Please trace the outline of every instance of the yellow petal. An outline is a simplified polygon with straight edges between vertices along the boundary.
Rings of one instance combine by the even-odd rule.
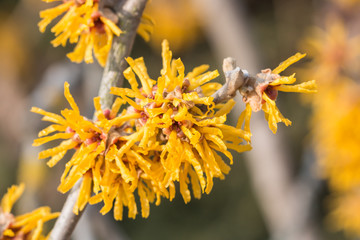
[[[262,108],[265,114],[265,117],[268,122],[269,127],[272,131],[275,134],[277,130],[277,123],[282,122],[284,122],[286,126],[291,125],[291,121],[283,117],[276,105],[275,101],[270,99],[265,93],[262,96],[262,97],[266,102],[267,103],[263,104]]]
[[[101,16],[100,18],[103,23],[108,26],[111,30],[116,36],[120,36],[120,35],[122,32],[120,28],[113,22],[110,20],[106,18]]]
[[[135,73],[136,73],[140,80],[142,84],[143,89],[146,94],[150,94],[152,91],[152,86],[153,88],[152,82],[149,76],[148,77],[147,69],[145,65],[143,57],[142,57],[135,59],[135,60],[130,57],[129,57],[125,59],[127,60],[127,61]]]
[[[10,186],[12,187],[8,188],[7,192],[3,197],[1,201],[1,205],[2,211],[6,213],[10,213],[12,208],[14,204],[22,194],[25,188],[25,186],[22,182],[21,184],[17,186],[16,185]]]
[[[52,141],[58,139],[68,139],[72,137],[73,135],[73,133],[58,133],[51,136],[39,138],[34,140],[33,145],[34,146],[39,146],[50,141]]]
[[[248,132],[250,132],[250,122],[252,111],[250,104],[247,103],[246,106],[245,110],[243,111],[239,117],[236,127],[237,128],[242,128],[242,127],[244,123],[244,130]]]
[[[232,99],[230,99],[227,103],[223,105],[223,107],[218,110],[215,115],[215,117],[218,117],[222,115],[226,115],[229,114],[236,102]]]
[[[47,117],[45,120],[48,121],[56,123],[61,125],[65,125],[66,123],[65,119],[60,116],[60,115],[48,112],[36,107],[32,107],[31,109],[31,113],[32,112],[43,115]]]
[[[143,185],[141,184],[139,184],[138,187],[138,194],[140,198],[141,208],[142,216],[143,218],[147,218],[149,215],[150,211],[149,200],[144,189]]]
[[[80,115],[80,112],[78,107],[75,101],[70,92],[69,87],[70,86],[68,82],[65,82],[64,85],[64,95],[66,98],[71,107],[74,111]]]
[[[10,229],[6,229],[5,231],[4,229],[3,235],[9,237],[14,237],[15,235],[15,233]]]
[[[47,127],[39,132],[38,137],[42,137],[50,134],[51,133],[55,132],[56,131],[64,131],[66,130],[66,126],[59,125],[55,124],[54,124],[52,125],[51,125]]]
[[[90,197],[91,197],[91,191],[92,177],[91,172],[86,172],[88,173],[84,174],[80,189],[79,195],[76,204],[74,205],[73,212],[74,214],[78,215],[79,211],[82,211],[85,207],[88,202]]]
[[[311,93],[316,93],[317,91],[317,86],[315,80],[310,81],[306,82],[305,82],[295,85],[290,86],[286,85],[284,85],[276,86],[275,89],[279,91],[288,92],[292,92]]]
[[[275,80],[268,85],[275,86],[283,84],[291,84],[295,82],[295,80],[296,82],[295,73],[290,76],[288,77],[283,77],[283,76]]]
[[[192,71],[187,74],[185,78],[188,78],[191,83],[193,79],[209,69],[209,65],[205,65],[205,64],[194,68]]]
[[[285,70],[287,67],[298,61],[304,57],[306,56],[306,54],[296,53],[296,54],[290,57],[279,65],[278,67],[273,70],[272,71],[273,74],[278,74]]]

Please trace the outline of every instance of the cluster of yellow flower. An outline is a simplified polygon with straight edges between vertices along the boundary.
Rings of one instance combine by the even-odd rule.
[[[55,33],[56,38],[51,42],[55,48],[60,45],[65,46],[68,40],[71,43],[77,43],[77,44],[73,52],[67,54],[71,61],[79,63],[84,60],[87,63],[93,63],[93,52],[100,65],[104,66],[110,49],[112,44],[113,35],[119,36],[122,32],[117,25],[118,19],[115,14],[106,14],[99,9],[99,0],[63,0],[63,3],[55,7],[41,11],[40,16],[42,19],[38,25],[41,32],[44,32],[46,28],[54,19],[63,14],[64,14],[60,21],[54,26],[50,30]],[[152,29],[153,23],[151,19],[144,15],[138,29],[138,33],[147,41],[149,40]],[[46,2],[61,1],[59,0],[42,0]]]
[[[11,213],[12,208],[14,204],[22,194],[24,190],[24,184],[20,184],[19,186],[13,186],[9,188],[7,193],[3,197],[1,201],[0,210],[0,238],[5,240],[10,239],[26,239],[37,240],[46,239],[46,237],[42,235],[43,224],[46,222],[58,217],[60,213],[51,213],[50,207],[41,207],[29,213],[24,214],[16,217]]]
[[[231,109],[214,105],[210,96],[221,85],[216,83],[206,83],[219,75],[217,71],[203,73],[209,68],[205,65],[196,68],[185,76],[184,67],[180,59],[172,60],[167,41],[163,41],[163,68],[157,81],[152,80],[148,75],[142,58],[136,59],[128,58],[129,68],[124,71],[124,75],[131,84],[132,89],[112,88],[112,93],[119,95],[111,110],[102,110],[98,98],[94,99],[96,118],[94,122],[82,117],[69,91],[69,85],[65,82],[65,95],[72,109],[66,109],[61,112],[62,116],[46,112],[35,107],[31,111],[44,115],[44,120],[55,123],[38,133],[40,138],[34,141],[35,146],[57,139],[65,139],[59,146],[40,152],[39,158],[51,158],[47,164],[52,167],[61,159],[69,149],[76,148],[76,152],[67,164],[58,190],[65,193],[83,176],[81,193],[74,211],[82,210],[86,203],[105,202],[100,212],[104,214],[111,210],[115,199],[114,212],[115,219],[122,219],[123,205],[129,208],[128,216],[134,219],[137,212],[134,194],[136,188],[141,204],[143,217],[149,216],[149,203],[157,199],[156,204],[160,203],[161,197],[173,199],[175,195],[175,182],[179,182],[180,190],[185,202],[190,202],[189,181],[191,181],[194,197],[200,198],[202,192],[210,193],[214,177],[223,178],[231,169],[222,159],[218,152],[225,154],[232,161],[231,153],[227,149],[234,149],[240,152],[250,150],[250,132],[225,125],[226,115]],[[126,101],[130,106],[117,115],[121,106]],[[138,89],[138,85],[134,71],[140,79],[143,88]],[[208,109],[205,113],[198,107],[199,103]],[[45,136],[56,131],[60,132],[50,136]],[[220,108],[215,114],[214,108]]]
[[[213,178],[223,178],[231,169],[223,160],[220,154],[224,154],[233,163],[232,154],[227,150],[231,149],[241,152],[250,150],[250,118],[251,110],[249,106],[240,117],[237,128],[225,124],[226,116],[234,105],[233,99],[225,104],[215,104],[211,95],[222,86],[218,83],[208,83],[220,74],[215,70],[207,72],[208,66],[202,65],[185,75],[184,65],[180,59],[172,60],[172,53],[169,49],[168,41],[164,40],[162,44],[162,52],[163,66],[160,77],[155,81],[149,77],[143,58],[134,59],[130,57],[126,59],[130,66],[124,71],[124,75],[131,85],[131,89],[112,87],[111,93],[118,96],[111,110],[101,109],[99,97],[94,99],[96,121],[91,121],[80,115],[79,109],[69,91],[69,85],[65,82],[65,96],[72,109],[66,109],[61,112],[62,116],[44,111],[38,108],[32,108],[33,112],[44,115],[43,120],[54,123],[39,133],[39,138],[34,141],[35,146],[57,139],[64,139],[59,146],[40,152],[39,158],[50,158],[48,164],[51,168],[71,149],[77,150],[66,166],[58,191],[65,192],[69,191],[79,179],[83,177],[79,198],[74,208],[75,213],[82,210],[87,203],[93,204],[103,201],[104,206],[101,210],[102,215],[108,212],[114,207],[114,219],[122,219],[123,206],[129,207],[128,216],[135,219],[137,208],[134,194],[136,189],[140,200],[143,218],[149,216],[149,203],[155,202],[159,204],[162,197],[172,200],[176,191],[174,183],[179,182],[180,192],[185,202],[189,202],[191,198],[189,187],[190,183],[194,198],[200,198],[202,193],[210,193],[213,186]],[[275,70],[269,73],[272,78],[266,85],[262,85],[262,104],[271,128],[276,130],[276,124],[284,119],[276,107],[274,100],[276,96],[269,94],[279,91],[294,91],[309,92],[315,86],[313,82],[290,86],[282,85],[295,82],[294,77],[281,77],[277,74],[304,55],[297,55],[283,63]],[[130,105],[117,115],[123,103]],[[140,89],[136,77],[142,82]]]
[[[338,18],[328,18],[324,30],[316,28],[311,36],[304,41],[306,50],[311,54],[313,61],[306,67],[305,74],[315,76],[321,89],[318,94],[313,97],[312,102],[314,107],[312,123],[312,131],[320,172],[323,177],[328,179],[333,196],[331,206],[330,222],[335,229],[342,229],[360,236],[360,218],[357,212],[360,208],[359,200],[360,174],[360,153],[359,146],[360,127],[356,124],[360,117],[360,99],[359,95],[360,85],[353,76],[359,76],[360,72],[358,67],[360,63],[359,36],[351,36],[343,22]]]
[[[224,179],[231,167],[223,160],[223,155],[229,159],[229,164],[233,164],[233,156],[229,150],[234,150],[240,153],[251,150],[250,120],[252,111],[263,110],[271,130],[276,134],[278,122],[283,122],[290,126],[291,121],[282,116],[275,102],[279,91],[312,93],[316,91],[315,81],[288,86],[296,81],[294,74],[287,77],[278,75],[285,69],[305,56],[299,53],[283,62],[275,70],[265,69],[256,78],[248,77],[240,90],[247,107],[240,116],[236,128],[225,124],[228,114],[235,104],[234,100],[215,104],[213,94],[223,86],[211,81],[219,75],[218,71],[207,71],[210,66],[202,65],[185,74],[185,67],[180,59],[172,59],[168,41],[164,40],[162,44],[162,55],[163,67],[157,80],[150,79],[143,58],[133,59],[129,56],[126,60],[130,66],[123,73],[130,84],[132,89],[113,87],[110,93],[118,96],[110,109],[102,109],[99,97],[94,98],[95,115],[93,121],[81,115],[79,109],[70,92],[68,82],[64,83],[64,94],[71,108],[62,110],[60,115],[48,112],[36,107],[31,108],[32,112],[43,115],[42,120],[51,122],[51,125],[40,131],[33,145],[38,146],[56,140],[62,140],[58,146],[39,152],[39,159],[50,158],[47,163],[49,167],[54,167],[71,149],[76,151],[66,164],[58,190],[63,193],[68,192],[81,179],[80,193],[72,211],[77,214],[88,204],[103,202],[104,206],[100,211],[103,215],[113,209],[115,220],[122,220],[124,206],[128,208],[128,218],[135,218],[138,212],[136,201],[136,192],[140,202],[142,217],[149,217],[150,203],[160,204],[162,197],[171,200],[175,197],[177,184],[185,203],[191,201],[191,187],[193,197],[200,199],[202,194],[211,192],[214,178]],[[68,42],[77,44],[74,51],[67,55],[72,61],[92,63],[94,54],[99,63],[104,67],[114,35],[119,36],[121,31],[117,24],[118,20],[115,14],[99,8],[99,0],[63,0],[58,6],[40,12],[41,21],[38,25],[42,33],[55,18],[63,15],[60,21],[51,28],[56,37],[52,42],[55,47],[60,45],[65,46]],[[41,234],[44,223],[59,216],[59,213],[51,213],[50,207],[42,207],[30,213],[15,217],[10,212],[13,205],[23,192],[24,185],[10,187],[0,203],[0,239],[47,239]],[[143,16],[137,32],[147,41],[153,25],[151,18]],[[61,0],[42,0],[46,2],[52,2]],[[140,88],[137,79],[141,82]]]

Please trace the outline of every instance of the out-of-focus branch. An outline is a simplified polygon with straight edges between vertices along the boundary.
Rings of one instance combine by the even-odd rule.
[[[312,209],[310,208],[316,189],[316,185],[311,181],[303,181],[303,179],[292,176],[291,163],[291,158],[289,154],[286,150],[286,144],[279,133],[275,136],[270,132],[263,118],[260,114],[254,114],[251,121],[252,139],[253,150],[247,153],[247,163],[250,174],[256,195],[263,212],[265,221],[268,228],[271,239],[290,240],[311,240],[318,239],[316,232],[316,227],[309,219]],[[231,56],[238,60],[238,65],[254,73],[259,69],[259,63],[256,49],[251,38],[252,34],[247,27],[247,18],[245,13],[240,7],[241,1],[230,0],[226,1],[220,0],[194,0],[195,5],[204,24],[205,30],[218,58],[222,58]],[[227,99],[231,94],[227,93],[228,88],[224,88],[224,92],[217,99]],[[241,108],[232,112],[237,118],[240,114]],[[239,96],[235,96],[236,101],[240,101]]]
[[[104,71],[99,90],[99,95],[101,99],[101,104],[103,108],[110,108],[114,100],[114,96],[110,94],[110,88],[114,86],[121,86],[123,81],[122,73],[125,69],[126,65],[125,57],[128,57],[131,51],[135,38],[138,26],[140,22],[143,11],[148,0],[129,0],[125,1],[111,1],[112,5],[106,5],[105,7],[116,11],[116,15],[120,18],[118,24],[123,33],[113,39],[112,47],[110,51]],[[81,216],[82,212],[76,215],[71,211],[77,200],[80,191],[81,181],[79,181],[72,189],[65,203],[61,213],[50,235],[50,239],[55,240],[65,240],[69,238],[77,223]]]

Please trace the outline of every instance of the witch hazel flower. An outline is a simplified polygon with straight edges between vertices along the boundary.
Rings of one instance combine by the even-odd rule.
[[[152,165],[152,160],[130,147],[123,155],[116,154],[119,148],[131,145],[131,138],[133,131],[131,120],[141,117],[140,113],[129,113],[125,110],[118,114],[121,106],[125,102],[119,98],[116,99],[111,109],[102,110],[99,97],[94,98],[95,114],[96,120],[92,121],[80,115],[80,111],[69,90],[69,84],[65,81],[64,88],[64,94],[72,109],[63,109],[60,115],[44,111],[39,108],[33,107],[31,111],[44,116],[42,120],[52,122],[52,124],[39,132],[39,138],[34,140],[33,146],[38,146],[54,140],[62,140],[58,146],[39,152],[39,159],[51,158],[47,163],[49,167],[53,167],[62,159],[68,151],[75,150],[70,160],[66,163],[64,172],[61,178],[61,182],[58,188],[60,192],[65,193],[74,187],[75,183],[83,178],[79,196],[73,210],[76,215],[89,203],[94,204],[103,201],[104,207],[99,211],[104,215],[114,207],[114,217],[118,220],[122,219],[123,206],[129,207],[128,216],[135,219],[137,208],[134,193],[137,188],[141,204],[143,217],[147,217],[149,213],[149,202],[155,201],[155,196],[160,197],[166,190],[156,184],[157,175],[153,171],[156,167]]]
[[[44,227],[44,223],[56,218],[61,214],[59,212],[51,213],[51,209],[46,206],[37,208],[31,212],[16,216],[11,212],[12,208],[15,203],[21,196],[25,188],[24,183],[19,185],[14,185],[8,189],[7,193],[2,197],[0,207],[0,239],[9,240],[38,240],[47,239],[42,233]]]
[[[316,88],[317,88],[315,80],[309,81],[294,85],[290,85],[296,82],[295,74],[288,76],[282,76],[279,74],[289,66],[306,56],[306,54],[297,53],[283,62],[276,68],[274,70],[268,69],[263,70],[254,77],[248,77],[243,85],[239,90],[243,96],[243,100],[246,104],[246,108],[239,118],[238,127],[241,127],[243,121],[246,119],[248,124],[251,116],[252,111],[256,112],[262,110],[265,114],[265,118],[268,122],[269,127],[274,134],[277,132],[277,123],[282,122],[287,126],[291,125],[291,121],[283,116],[276,105],[276,101],[279,91],[288,92],[313,93],[317,92]]]
[[[44,32],[49,24],[55,19],[62,15],[61,19],[50,29],[55,35],[55,39],[51,42],[54,47],[61,45],[66,46],[67,42],[76,44],[75,50],[67,55],[71,61],[78,63],[84,61],[87,63],[93,63],[93,54],[101,66],[105,65],[112,43],[114,35],[118,36],[122,33],[121,29],[117,26],[119,19],[117,15],[107,8],[103,9],[99,9],[99,4],[102,0],[42,0],[46,2],[62,1],[62,3],[52,8],[41,11],[40,16],[42,19],[38,24],[40,31]],[[138,33],[147,41],[149,40],[154,23],[148,16],[144,15],[138,29]]]
[[[180,59],[173,60],[168,41],[164,40],[162,44],[162,52],[163,66],[160,77],[156,80],[150,79],[143,58],[133,59],[127,58],[130,67],[124,71],[124,75],[131,85],[131,89],[112,87],[111,92],[129,103],[131,111],[139,113],[140,117],[136,119],[136,131],[133,142],[139,147],[139,151],[145,153],[151,151],[157,152],[163,171],[161,185],[169,189],[168,199],[172,200],[176,194],[175,181],[180,183],[180,192],[185,202],[189,202],[191,198],[189,187],[190,182],[195,199],[200,198],[202,193],[210,193],[213,186],[213,178],[222,178],[230,171],[230,167],[222,159],[218,153],[222,153],[230,159],[230,164],[234,163],[232,155],[228,150],[232,149],[242,152],[250,150],[250,133],[243,130],[232,127],[225,124],[226,116],[230,111],[233,105],[226,104],[217,106],[210,95],[220,88],[221,84],[208,82],[218,76],[218,71],[204,72],[208,69],[208,65],[202,65],[185,75],[185,67]],[[123,146],[118,153],[124,154],[130,146]],[[136,76],[140,79],[141,87],[139,85]]]

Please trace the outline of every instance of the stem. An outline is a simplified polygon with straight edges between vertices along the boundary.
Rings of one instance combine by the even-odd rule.
[[[112,47],[108,57],[102,78],[99,90],[99,95],[101,99],[101,104],[104,109],[110,108],[114,100],[114,96],[110,94],[110,88],[114,86],[121,86],[123,83],[123,77],[122,73],[125,69],[127,65],[125,58],[129,56],[134,42],[138,26],[140,22],[143,11],[148,0],[127,0],[126,2],[122,1],[117,1],[111,6],[109,5],[105,6],[116,10],[116,13],[119,17],[119,21],[118,25],[123,32],[120,36],[113,39]],[[69,239],[84,210],[77,215],[74,214],[72,210],[77,200],[80,191],[81,181],[78,181],[72,189],[62,209],[61,214],[55,224],[50,236],[50,240],[64,240]]]
[[[123,82],[123,77],[122,73],[127,66],[127,61],[126,63],[125,58],[129,56],[134,42],[138,26],[140,22],[142,14],[146,4],[147,0],[128,0],[122,5],[121,1],[117,4],[121,5],[121,10],[117,12],[120,21],[119,26],[123,33],[121,33],[119,37],[114,38],[111,51],[110,51],[105,68],[103,74],[99,91],[99,95],[101,98],[101,106],[105,109],[110,108],[116,96],[110,94],[110,87],[121,86]]]
[[[79,193],[82,180],[79,180],[74,186],[68,196],[62,209],[61,214],[57,220],[54,227],[51,232],[50,239],[57,240],[57,239],[61,239],[66,240],[64,239],[69,239],[75,227],[83,212],[82,210],[77,216],[73,212],[73,208],[78,198]]]
[[[217,104],[223,102],[225,102],[235,97],[236,93],[236,91],[240,89],[242,87],[246,80],[247,76],[246,72],[242,71],[239,67],[236,67],[236,64],[235,59],[229,57],[224,59],[223,64],[223,71],[225,75],[225,77],[226,83],[218,90],[211,96],[214,97],[214,103]]]
[[[225,77],[226,83],[218,90],[212,95],[214,103],[216,104],[228,101],[236,96],[236,92],[239,91],[242,96],[245,103],[249,103],[253,111],[257,112],[261,109],[262,93],[266,88],[271,81],[272,81],[271,76],[272,76],[271,72],[267,74],[263,73],[263,71],[255,76],[250,75],[246,70],[242,70],[238,67],[236,67],[236,62],[234,58],[229,57],[224,59],[223,64],[223,70]]]

